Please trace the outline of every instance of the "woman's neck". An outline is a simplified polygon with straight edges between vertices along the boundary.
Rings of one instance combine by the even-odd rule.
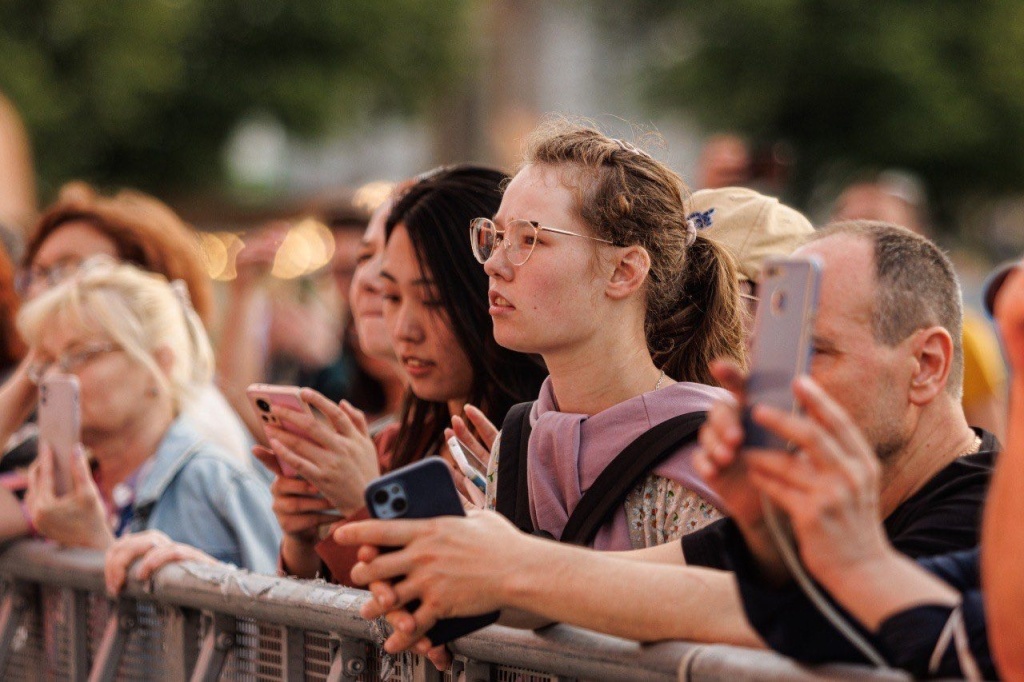
[[[661,371],[655,366],[642,334],[638,340],[634,335],[601,334],[576,348],[544,356],[559,411],[570,413],[593,415],[620,403],[655,389],[661,377]],[[671,381],[666,377],[661,386],[667,385]]]
[[[155,418],[152,412],[148,412],[144,417],[136,420],[124,428],[113,434],[107,434],[93,442],[89,447],[98,467],[100,492],[104,499],[110,500],[113,487],[124,481],[155,453],[160,443],[174,420],[173,410],[160,411],[164,413]]]

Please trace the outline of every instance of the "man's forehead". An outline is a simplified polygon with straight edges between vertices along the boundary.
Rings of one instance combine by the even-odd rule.
[[[841,321],[856,321],[870,325],[876,286],[873,246],[869,240],[861,236],[839,234],[813,241],[797,249],[793,256],[814,256],[818,258],[822,267],[819,301],[818,320],[828,327]]]

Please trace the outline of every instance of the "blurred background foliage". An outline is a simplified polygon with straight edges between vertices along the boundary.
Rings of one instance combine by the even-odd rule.
[[[854,175],[893,166],[909,169],[927,181],[937,224],[949,228],[952,213],[962,213],[974,197],[1024,189],[1024,4],[1018,0],[865,0],[854,2],[843,0],[614,0],[604,15],[609,34],[639,47],[645,98],[655,109],[691,113],[706,130],[738,130],[756,142],[785,141],[794,154],[791,199],[806,205],[817,187],[845,182]]]
[[[244,117],[255,112],[274,117],[291,132],[313,137],[381,113],[415,114],[444,92],[444,87],[466,61],[462,51],[466,3],[462,0],[347,0],[340,2],[290,0],[5,0],[0,5],[0,87],[22,112],[32,137],[41,189],[46,196],[63,180],[82,176],[104,185],[129,185],[160,191],[185,191],[224,180],[222,157],[225,140]]]

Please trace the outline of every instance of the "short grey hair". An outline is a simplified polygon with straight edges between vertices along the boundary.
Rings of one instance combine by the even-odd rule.
[[[820,230],[810,237],[810,242],[840,235],[848,235],[867,239],[873,246],[877,291],[872,314],[873,334],[878,342],[894,347],[918,330],[932,326],[941,326],[950,333],[953,343],[953,355],[946,391],[957,400],[962,399],[964,364],[962,343],[963,323],[963,308],[961,287],[953,266],[946,254],[932,241],[905,228],[883,222],[854,220],[834,223]]]

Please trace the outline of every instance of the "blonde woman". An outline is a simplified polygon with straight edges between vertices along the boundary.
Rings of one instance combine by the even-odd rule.
[[[33,353],[32,375],[37,381],[58,371],[76,375],[80,386],[82,441],[79,454],[72,459],[72,491],[59,497],[54,490],[52,453],[44,446],[30,473],[24,520],[2,508],[16,504],[11,496],[2,498],[0,536],[11,537],[28,533],[33,525],[39,534],[66,545],[105,549],[121,534],[153,528],[222,560],[260,572],[274,572],[281,533],[272,513],[270,493],[254,472],[199,435],[183,412],[210,380],[213,362],[208,338],[181,282],[170,284],[162,277],[104,259],[88,261],[72,276],[32,300],[19,314],[18,327]]]

